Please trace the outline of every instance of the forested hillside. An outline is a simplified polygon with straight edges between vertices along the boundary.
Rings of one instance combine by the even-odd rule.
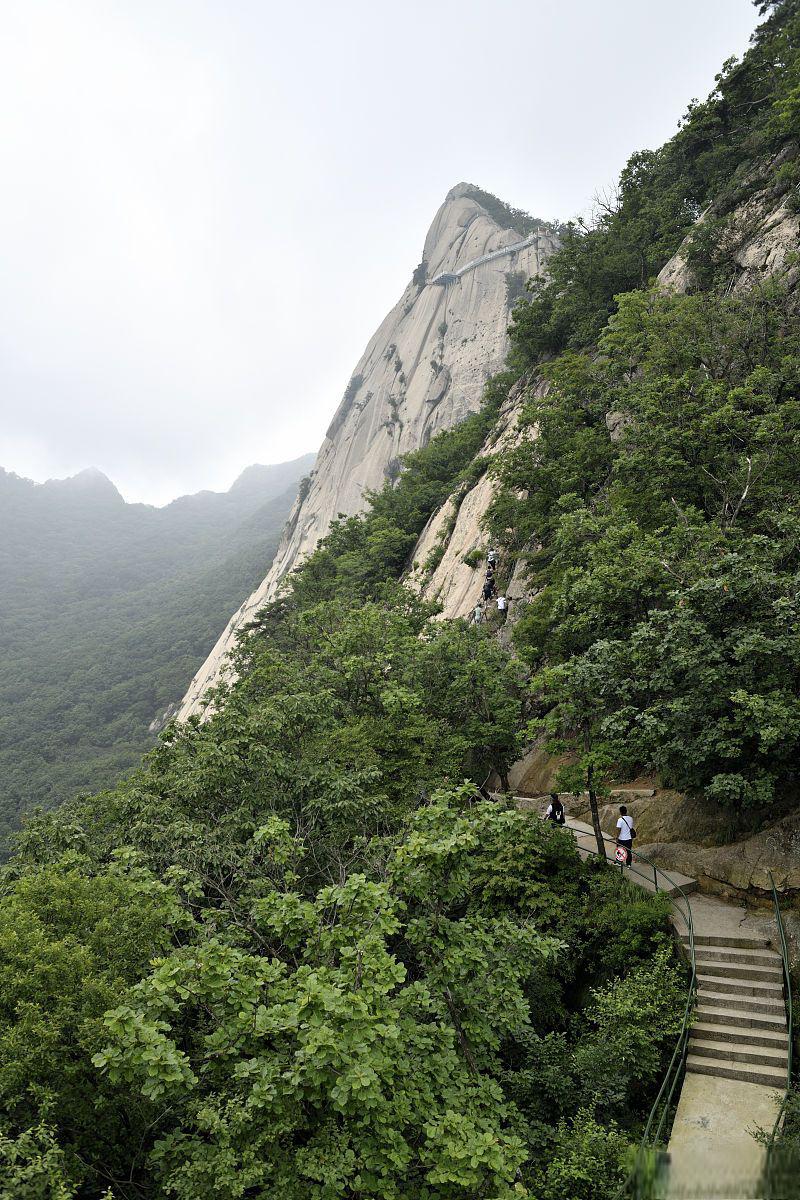
[[[622,174],[617,201],[592,230],[575,228],[551,263],[551,278],[514,310],[512,376],[536,381],[522,414],[523,441],[494,464],[499,485],[487,525],[510,559],[526,563],[530,602],[515,629],[515,645],[535,672],[532,686],[538,730],[579,755],[572,786],[647,770],[669,786],[706,799],[726,812],[729,834],[759,828],[799,806],[797,748],[800,741],[800,642],[798,638],[798,506],[800,423],[799,254],[796,214],[800,211],[798,124],[800,10],[795,2],[759,5],[766,18],[745,61],[726,64],[708,101],[691,107],[678,135],[658,152],[635,155]],[[680,254],[680,291],[651,283],[701,213]],[[740,247],[760,238],[759,270],[743,271]],[[769,242],[775,229],[789,242]]]
[[[544,734],[577,757],[572,783],[601,787],[608,772],[653,767],[730,812],[732,824],[763,821],[794,802],[799,711],[798,339],[795,260],[743,282],[731,233],[748,197],[796,205],[796,130],[800,79],[800,0],[758,5],[765,20],[744,63],[726,65],[712,98],[692,108],[674,141],[630,160],[616,201],[591,229],[573,228],[544,283],[516,311],[509,369],[489,383],[482,410],[410,455],[361,516],[340,519],[238,642],[235,680],[218,689],[205,719],[170,726],[139,769],[116,787],[32,820],[3,876],[0,921],[0,1159],[10,1195],[218,1200],[279,1196],[288,1200],[609,1200],[618,1195],[682,1022],[688,982],[661,904],[604,867],[580,861],[571,835],[479,791],[490,769],[500,778],[530,740]],[[448,497],[460,497],[488,470],[496,484],[484,534],[501,547],[500,582],[520,567],[528,588],[510,652],[489,622],[444,621],[404,583],[422,529]],[[682,293],[654,287],[654,276],[678,249],[700,211]],[[522,439],[493,458],[482,454],[502,413],[522,396]]]
[[[0,1093],[8,1120],[0,1157],[13,1181],[53,1179],[67,1196],[177,1196],[184,1200],[262,1194],[305,1200],[350,1197],[578,1197],[588,1158],[607,1197],[619,1186],[681,1022],[687,983],[668,928],[664,899],[636,895],[628,882],[580,860],[570,835],[478,794],[474,783],[518,754],[527,710],[524,671],[492,637],[463,623],[431,624],[432,611],[396,581],[416,530],[470,464],[492,415],[491,406],[410,458],[397,486],[381,492],[368,515],[340,522],[240,649],[238,682],[227,688],[213,717],[170,727],[142,769],[114,791],[68,805],[30,825],[8,870],[0,917],[0,956],[7,1016],[0,1015]]]
[[[135,763],[153,739],[147,728],[180,694],[235,605],[247,594],[271,557],[301,478],[314,460],[310,455],[286,465],[249,468],[226,494],[204,493],[180,498],[164,508],[127,504],[102,474],[88,470],[75,478],[38,485],[0,471],[0,844],[24,812],[39,804],[49,806],[79,792],[107,785]]]

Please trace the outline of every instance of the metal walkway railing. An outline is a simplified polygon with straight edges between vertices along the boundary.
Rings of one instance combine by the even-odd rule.
[[[793,1010],[792,987],[787,940],[781,911],[779,897],[771,871],[769,875],[771,887],[783,967],[788,1044],[786,1090],[767,1145],[767,1157],[764,1180],[768,1195],[772,1193],[772,1186],[782,1184],[784,1173],[794,1179],[799,1165],[796,1161],[787,1164],[780,1162],[780,1148],[779,1135],[783,1124],[792,1087],[793,1055]]]
[[[505,256],[513,255],[538,241],[539,235],[538,231],[521,241],[492,251],[479,257],[452,271],[443,271],[429,281],[432,285],[442,285],[457,281],[467,272],[483,264]]]

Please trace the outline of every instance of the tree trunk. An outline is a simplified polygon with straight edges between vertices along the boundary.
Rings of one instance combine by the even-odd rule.
[[[599,853],[601,858],[606,859],[606,854],[605,843],[600,823],[599,813],[596,793],[594,789],[594,777],[593,768],[590,764],[587,768],[587,788],[588,792],[593,826]]]

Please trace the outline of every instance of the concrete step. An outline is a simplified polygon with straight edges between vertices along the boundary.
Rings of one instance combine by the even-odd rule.
[[[766,1030],[786,1035],[786,1025],[785,1010],[771,1016],[746,1010],[738,1010],[728,1007],[723,1001],[718,1005],[706,1003],[703,999],[695,1009],[695,1018],[697,1022],[720,1026],[721,1025],[733,1026],[747,1030]]]
[[[695,1021],[691,1029],[691,1036],[711,1041],[723,1041],[751,1046],[760,1046],[772,1048],[787,1053],[789,1040],[785,1029],[764,1029],[752,1028],[735,1021],[728,1024],[716,1024],[710,1015],[707,1019]]]
[[[716,973],[712,974],[698,971],[697,976],[698,985],[701,991],[705,989],[720,993],[727,993],[743,996],[750,996],[763,1000],[783,1001],[783,987],[782,982],[767,982],[725,977]]]
[[[735,935],[708,935],[694,934],[695,946],[734,947],[745,949],[764,949],[772,947],[768,938],[757,938]],[[690,935],[681,933],[681,939],[688,944]]]
[[[775,999],[766,999],[750,996],[738,996],[728,992],[721,992],[711,988],[702,988],[698,995],[698,1001],[701,1006],[713,1006],[742,1011],[755,1015],[760,1014],[767,1014],[776,1019],[780,1019],[785,1022],[786,1009],[782,996]]]
[[[755,966],[725,961],[717,961],[709,962],[696,955],[696,962],[698,973],[746,981],[750,980],[773,984],[783,985],[783,974],[782,965],[778,967],[769,965]]]
[[[730,947],[703,946],[695,946],[696,961],[711,962],[722,962],[765,967],[783,971],[783,961],[781,955],[771,949],[757,948],[736,950]]]
[[[687,1057],[686,1068],[690,1072],[760,1084],[770,1087],[778,1091],[784,1091],[786,1086],[786,1071],[770,1067],[743,1063],[736,1064],[723,1062],[692,1051]]]
[[[733,1042],[725,1040],[712,1040],[693,1029],[690,1035],[689,1053],[735,1063],[755,1064],[783,1071],[785,1075],[788,1064],[788,1053],[786,1048],[754,1046],[746,1042]]]

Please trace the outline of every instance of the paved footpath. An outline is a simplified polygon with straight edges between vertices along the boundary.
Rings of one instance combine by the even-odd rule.
[[[647,864],[634,862],[635,871],[626,872],[631,880],[653,893],[657,888],[679,897],[678,883],[692,909],[698,990],[685,1074],[668,1149],[670,1168],[663,1200],[755,1200],[758,1196],[766,1149],[752,1136],[757,1129],[771,1131],[777,1117],[786,1084],[788,1044],[778,932],[773,914],[698,894],[696,881],[671,870],[668,879]],[[568,823],[583,857],[597,850],[593,827],[571,817]],[[679,898],[673,910],[673,924],[685,945],[689,941],[684,902]],[[608,857],[613,860],[615,839],[605,836]]]

